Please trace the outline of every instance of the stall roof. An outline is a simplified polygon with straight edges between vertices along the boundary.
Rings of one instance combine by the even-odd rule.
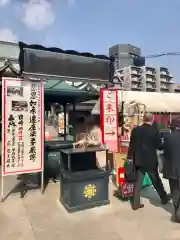
[[[48,48],[41,45],[33,44],[29,45],[19,41],[19,46],[20,50],[19,59],[20,72],[30,76],[33,74],[39,77],[44,77],[48,76],[58,78],[58,76],[67,77],[74,79],[75,78],[84,80],[105,81],[108,83],[108,80],[111,79],[114,74],[114,67],[115,56],[109,57],[105,55],[97,55],[87,52],[82,53],[72,50],[64,50],[59,48],[51,47]]]
[[[82,90],[80,90],[72,86],[67,83],[57,80],[49,80],[44,84],[45,96],[45,100],[49,99],[48,100],[49,103],[54,102],[68,103],[88,101],[88,100],[97,99],[99,95],[99,94],[89,92]]]
[[[45,90],[55,90],[64,91],[75,92],[79,91],[79,90],[72,86],[67,83],[63,82],[59,80],[49,80],[45,82],[44,87]]]
[[[52,103],[62,103],[60,104],[67,103],[76,103],[83,102],[91,100],[97,100],[99,96],[99,94],[97,93],[89,92],[84,90],[80,90],[72,86],[67,83],[63,82],[59,80],[47,80],[44,85],[45,102]],[[0,86],[2,85],[2,81],[0,81]]]
[[[178,93],[168,93],[148,92],[130,91],[118,91],[119,103],[123,101],[125,101],[125,105],[127,102],[128,104],[134,100],[146,105],[146,107],[147,111],[152,112],[180,112],[180,94]],[[92,114],[99,114],[100,112],[100,103],[98,100],[92,111]]]
[[[26,48],[38,50],[47,51],[57,53],[63,53],[77,56],[81,56],[93,58],[96,58],[104,60],[110,60],[111,58],[107,57],[109,56],[103,55],[94,54],[87,52],[80,52],[73,50],[64,50],[60,48],[54,47],[46,47],[41,45],[35,44],[27,44],[23,42],[19,42],[19,46],[20,50],[24,50],[22,49]]]

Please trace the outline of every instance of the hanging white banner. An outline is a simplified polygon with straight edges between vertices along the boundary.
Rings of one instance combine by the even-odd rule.
[[[43,83],[39,81],[30,81],[21,79],[11,78],[3,78],[2,83],[2,94],[3,98],[2,105],[2,148],[3,152],[2,157],[2,176],[6,176],[11,175],[28,173],[39,172],[43,171],[44,139],[44,112]]]

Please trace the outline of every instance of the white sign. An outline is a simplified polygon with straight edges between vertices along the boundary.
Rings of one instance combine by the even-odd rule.
[[[2,172],[2,176],[27,173],[39,172],[43,171],[44,153],[44,114],[43,87],[43,83],[38,81],[37,82],[33,81],[33,82],[25,80],[13,78],[3,78],[2,85],[3,102],[2,123],[2,128],[3,152],[2,157],[3,161]]]

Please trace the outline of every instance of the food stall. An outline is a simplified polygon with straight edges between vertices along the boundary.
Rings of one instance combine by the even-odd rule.
[[[124,117],[124,123],[123,127],[129,131],[122,132],[125,133],[125,132],[128,134],[122,134],[120,140],[120,150],[117,154],[122,155],[118,157],[119,161],[116,162],[117,172],[117,181],[121,182],[120,181],[119,177],[123,164],[123,160],[126,159],[127,149],[128,151],[129,137],[131,132],[134,127],[141,124],[143,115],[146,110],[154,114],[155,123],[157,121],[159,130],[163,132],[168,130],[169,123],[172,115],[176,113],[176,114],[180,112],[180,108],[177,103],[180,99],[180,95],[177,93],[154,93],[140,92],[126,91],[120,92],[119,90],[119,100],[120,110]],[[144,180],[143,187],[144,187],[150,184],[150,181],[147,175]],[[125,180],[121,179],[122,183]]]
[[[76,103],[85,101],[91,99],[96,99],[99,95],[89,93],[75,88],[64,83],[62,83],[58,80],[49,80],[45,85],[45,105],[49,105],[57,103],[64,107],[62,112],[64,117],[64,126],[68,125],[66,115],[67,117],[67,110],[68,105],[73,104],[73,111],[76,111]],[[46,178],[51,178],[55,181],[59,181],[60,167],[60,149],[63,149],[71,147],[76,138],[75,133],[72,135],[67,132],[67,127],[64,130],[63,134],[59,134],[58,127],[56,129],[57,133],[53,136],[45,137],[45,170],[44,168]],[[53,122],[49,128],[54,127]],[[55,86],[55,89],[52,87]]]
[[[134,127],[142,123],[142,117],[145,111],[153,113],[155,117],[155,122],[160,121],[161,125],[160,131],[166,131],[170,121],[172,115],[180,113],[180,108],[178,104],[180,97],[179,93],[152,93],[142,92],[128,91],[124,91],[113,89],[114,91],[118,91],[118,111],[122,121],[119,121],[118,134],[119,135],[118,139],[119,148],[114,150],[112,154],[116,171],[115,178],[115,183],[118,189],[122,186],[125,191],[124,195],[128,196],[128,192],[125,185],[124,172],[124,166],[126,159],[129,144],[130,136],[131,132]],[[92,114],[100,114],[101,110],[101,104],[99,101],[92,110]],[[147,175],[144,180],[143,187],[150,185],[151,183]],[[132,193],[132,189],[130,186],[129,191],[129,197]],[[117,140],[116,136],[114,140]],[[99,100],[102,101],[102,99]]]

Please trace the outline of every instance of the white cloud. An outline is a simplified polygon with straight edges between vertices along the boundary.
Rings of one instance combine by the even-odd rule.
[[[12,30],[8,28],[1,28],[0,31],[0,39],[1,41],[14,42],[18,42],[18,37],[14,34]]]
[[[52,5],[48,0],[29,0],[29,2],[24,4],[23,4],[22,8],[23,12],[23,17],[22,19],[25,24],[30,28],[36,30],[41,30],[47,26],[51,25],[54,21],[55,19],[55,15],[53,10]]]
[[[8,0],[0,0],[0,7],[4,6],[5,5],[10,1]]]

